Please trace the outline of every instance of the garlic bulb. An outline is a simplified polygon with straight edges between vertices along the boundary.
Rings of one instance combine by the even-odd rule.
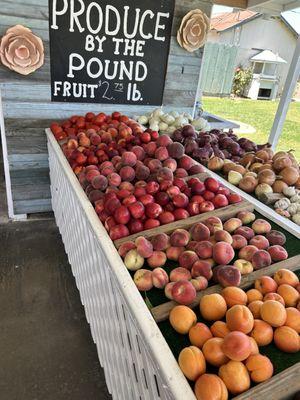
[[[279,209],[286,210],[288,208],[290,204],[290,200],[288,198],[284,198],[279,200],[275,203],[274,207]]]
[[[166,115],[161,116],[161,120],[167,124],[170,125],[174,123],[175,119],[172,115],[168,114],[164,114]]]
[[[146,125],[148,122],[148,117],[145,115],[138,117],[137,121],[142,125]]]
[[[283,190],[283,194],[288,197],[291,197],[295,195],[296,194],[295,187],[289,186],[290,187],[285,187]]]
[[[158,125],[160,131],[164,131],[168,130],[169,125],[168,124],[164,122],[160,122]]]
[[[154,131],[159,131],[159,124],[156,122],[152,122],[154,123],[150,124],[149,128]]]
[[[156,118],[162,116],[164,114],[162,109],[160,108],[158,108],[154,110],[151,115]]]
[[[233,184],[233,185],[237,186],[242,179],[243,179],[243,175],[238,172],[231,170],[228,174],[228,179],[229,183]]]
[[[289,215],[294,215],[298,212],[298,208],[297,204],[291,204],[287,209],[287,211],[291,214]]]
[[[293,203],[300,203],[300,195],[298,194],[296,194],[290,198],[290,201]]]
[[[209,125],[208,121],[203,118],[200,118],[193,120],[191,123],[194,127],[196,130],[202,131],[206,131],[210,130],[210,123]]]
[[[294,222],[298,225],[300,225],[300,214],[298,213],[297,213],[293,215],[292,218],[293,222]]]

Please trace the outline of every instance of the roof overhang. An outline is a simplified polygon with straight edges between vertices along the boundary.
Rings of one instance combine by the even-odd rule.
[[[294,9],[300,7],[300,0],[213,0],[213,3],[226,6],[238,8],[245,9],[247,8],[257,12],[272,15],[280,15],[280,13]]]

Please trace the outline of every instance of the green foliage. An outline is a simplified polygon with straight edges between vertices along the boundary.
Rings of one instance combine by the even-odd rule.
[[[253,72],[251,67],[246,68],[238,67],[235,71],[234,79],[233,80],[232,93],[236,95],[237,96],[241,96],[243,95],[245,90],[250,83],[252,79],[253,75]]]

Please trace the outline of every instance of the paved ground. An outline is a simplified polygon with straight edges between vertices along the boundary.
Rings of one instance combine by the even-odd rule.
[[[4,184],[0,158],[0,400],[107,400],[111,398],[107,391],[103,371],[99,364],[96,348],[91,337],[89,328],[75,283],[58,230],[53,219],[36,220],[25,222],[7,222],[6,207],[4,200]]]

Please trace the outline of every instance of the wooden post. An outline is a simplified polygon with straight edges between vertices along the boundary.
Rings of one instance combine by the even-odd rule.
[[[286,80],[277,111],[275,117],[271,131],[268,141],[272,146],[272,149],[275,150],[279,139],[282,132],[283,125],[285,121],[287,112],[289,107],[295,86],[300,73],[300,37],[299,35],[293,57]]]

